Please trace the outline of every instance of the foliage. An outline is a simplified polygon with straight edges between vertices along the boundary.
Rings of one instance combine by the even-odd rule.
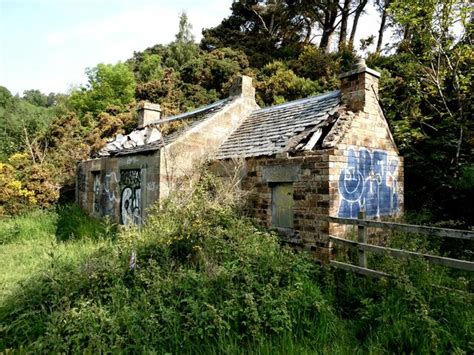
[[[0,86],[0,161],[5,162],[11,154],[16,153],[31,142],[36,134],[46,131],[48,126],[57,112],[54,107],[48,109],[36,106],[11,94],[6,88]]]
[[[164,70],[161,63],[161,56],[154,54],[144,53],[142,60],[138,69],[138,76],[137,80],[140,82],[148,82],[156,80],[161,80],[164,74]]]
[[[208,178],[189,195],[179,194],[155,213],[143,231],[124,230],[117,241],[100,240],[93,246],[86,240],[75,239],[66,244],[73,253],[77,247],[78,255],[71,260],[54,251],[42,271],[23,284],[22,292],[14,292],[4,300],[0,313],[3,330],[2,348],[22,347],[31,351],[73,351],[88,349],[92,351],[143,351],[191,352],[240,344],[251,345],[267,337],[291,334],[324,348],[330,347],[339,328],[338,321],[313,280],[315,265],[307,258],[279,245],[275,236],[255,227],[248,219],[238,217],[232,197],[227,190],[223,196],[218,183]],[[79,215],[74,221],[91,224]],[[64,214],[76,214],[74,206]],[[83,255],[84,245],[88,246],[89,252]]]
[[[275,236],[257,227],[241,213],[242,207],[228,183],[204,174],[202,180],[188,193],[181,191],[152,213],[148,223],[142,230],[123,229],[117,239],[101,238],[103,228],[79,212],[76,206],[69,206],[56,217],[51,213],[41,212],[0,222],[0,235],[5,244],[0,247],[0,263],[3,270],[1,284],[6,286],[1,294],[0,319],[2,335],[0,350],[8,349],[35,352],[74,352],[79,351],[213,353],[313,353],[315,348],[322,353],[460,353],[473,351],[470,343],[474,319],[469,295],[462,292],[448,292],[432,285],[451,276],[422,262],[406,263],[390,259],[381,262],[388,270],[400,276],[391,280],[373,280],[317,266],[305,253],[297,253],[279,244]],[[55,220],[59,230],[67,230],[66,235],[84,236],[59,243],[54,233]],[[29,233],[36,235],[34,242],[24,235]],[[37,236],[34,228],[43,231]]]
[[[192,27],[185,12],[180,15],[179,22],[179,29],[175,41],[171,42],[166,51],[165,62],[168,67],[178,70],[188,63],[198,52],[198,47],[195,42],[191,31]]]
[[[23,92],[23,99],[28,102],[36,106],[45,107],[49,106],[48,105],[48,96],[42,93],[38,90],[27,90]]]
[[[466,17],[469,7],[463,1],[437,1],[410,3],[399,1],[391,1],[390,12],[403,34],[404,39],[400,44],[398,53],[387,57],[373,56],[369,64],[387,69],[381,79],[381,98],[385,112],[389,121],[394,128],[394,136],[405,157],[405,164],[407,190],[406,200],[410,209],[428,208],[432,210],[436,220],[462,219],[467,227],[473,224],[472,216],[455,213],[461,204],[465,210],[470,203],[465,194],[457,188],[463,178],[462,170],[471,167],[474,148],[472,137],[473,128],[472,113],[472,65],[474,57],[471,40],[472,28]],[[460,33],[456,34],[456,26],[461,26]],[[420,179],[428,175],[430,179]],[[420,13],[425,14],[421,21]]]
[[[22,182],[17,179],[14,167],[8,164],[0,163],[0,216],[7,214],[15,214],[27,207],[36,204],[35,194],[23,186]]]
[[[471,336],[474,330],[473,315],[472,309],[466,309],[466,304],[472,303],[472,295],[467,292],[458,292],[436,287],[434,283],[440,278],[440,272],[435,272],[424,262],[418,261],[406,263],[391,259],[390,271],[398,273],[398,277],[388,280],[375,280],[340,271],[326,274],[324,281],[332,303],[345,319],[351,319],[352,330],[359,341],[360,347],[368,353],[464,353],[472,351]],[[456,282],[456,287],[463,286]]]
[[[318,82],[303,78],[298,76],[282,62],[273,62],[262,68],[260,76],[258,78],[258,86],[260,102],[261,103],[280,104],[291,100],[314,95],[322,91]]]
[[[84,87],[75,90],[70,94],[69,102],[72,108],[81,113],[85,113],[89,112],[95,115],[106,110],[110,105],[122,109],[134,99],[136,84],[133,73],[127,65],[120,62],[114,65],[110,64],[99,64],[95,67],[87,69],[86,73],[88,77],[88,84]]]
[[[318,4],[302,2],[280,0],[276,1],[239,0],[232,3],[232,14],[221,22],[217,27],[204,30],[201,47],[207,50],[228,47],[246,52],[253,67],[261,67],[275,59],[294,58],[300,53],[301,47],[300,42],[307,44],[311,41],[312,29],[321,17],[318,16]]]
[[[56,94],[46,95],[36,90],[26,90],[22,98],[13,95],[5,88],[0,88],[0,161],[5,162],[15,153],[28,154],[28,163],[18,169],[19,181],[26,187],[31,171],[39,182],[46,181],[55,189],[73,183],[75,162],[100,149],[108,138],[118,133],[129,132],[135,125],[135,103],[141,99],[161,104],[163,115],[169,116],[213,102],[226,97],[232,81],[239,73],[254,77],[258,103],[262,107],[337,89],[339,72],[348,70],[354,61],[353,33],[357,28],[356,18],[363,12],[367,1],[271,1],[241,0],[233,2],[231,15],[215,28],[206,29],[199,48],[192,37],[191,26],[185,13],[180,16],[179,29],[174,41],[168,45],[157,44],[141,52],[136,52],[125,63],[101,64],[87,71],[89,81],[86,86],[76,89],[66,98]],[[472,202],[469,173],[473,166],[474,147],[472,111],[472,20],[469,3],[463,0],[425,1],[390,0],[376,2],[380,12],[396,32],[396,37],[386,46],[393,51],[382,56],[383,25],[379,30],[377,50],[367,58],[368,65],[382,72],[380,83],[380,100],[400,151],[405,158],[405,205],[408,210],[431,210],[432,221],[467,228],[473,225]],[[334,44],[328,41],[335,32],[339,34],[337,50],[330,52]],[[51,198],[45,200],[46,206],[55,200]],[[320,37],[319,45],[313,42]]]
[[[202,52],[200,56],[197,56],[182,68],[181,75],[182,80],[187,84],[195,85],[199,85],[208,91],[216,91],[220,97],[226,96],[230,87],[230,84],[235,77],[237,73],[245,73],[249,65],[247,57],[243,52],[233,50],[229,48],[223,48],[207,52]]]
[[[73,240],[95,239],[96,240],[101,238],[108,239],[113,239],[117,231],[117,226],[111,223],[106,219],[101,221],[89,216],[76,204],[67,204],[69,205],[58,206],[57,211],[56,236],[57,240],[63,242]]]
[[[33,89],[31,90],[25,90],[23,93],[22,99],[27,102],[33,105],[41,107],[49,107],[58,106],[64,103],[65,99],[66,98],[64,94],[57,94],[52,92],[47,95],[38,90]]]

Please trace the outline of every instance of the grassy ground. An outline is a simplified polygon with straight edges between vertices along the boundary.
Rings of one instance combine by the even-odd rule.
[[[454,277],[440,269],[433,269],[421,261],[408,264],[391,259],[369,260],[386,270],[399,273],[400,277],[392,280],[373,280],[318,267],[307,257],[280,246],[276,238],[239,215],[233,204],[198,189],[192,196],[171,201],[150,219],[146,229],[116,231],[112,226],[89,219],[74,207],[68,207],[58,213],[37,211],[14,219],[0,220],[0,349],[19,349],[32,352],[132,352],[218,354],[224,353],[275,354],[309,354],[472,353],[474,349],[472,295],[467,292],[456,293],[433,287],[434,282]],[[469,289],[469,275],[456,276],[461,288]]]
[[[0,304],[4,304],[8,298],[21,291],[22,285],[30,279],[44,270],[46,265],[50,265],[55,257],[64,260],[75,260],[84,256],[98,248],[98,244],[93,240],[87,238],[66,243],[59,242],[56,235],[58,216],[55,212],[37,210],[18,217],[0,220]]]

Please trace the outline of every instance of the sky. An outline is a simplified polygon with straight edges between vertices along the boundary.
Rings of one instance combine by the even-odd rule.
[[[62,0],[0,0],[0,86],[5,86],[14,94],[22,94],[24,90],[38,89],[45,93],[54,92],[67,92],[72,88],[86,83],[85,69],[101,63],[114,63],[130,58],[134,51],[140,51],[159,43],[166,44],[172,41],[178,30],[178,19],[181,12],[185,10],[193,27],[193,31],[197,41],[201,40],[201,32],[203,28],[216,26],[226,17],[230,15],[231,0]],[[370,33],[375,34],[379,21],[373,9],[369,9],[368,14],[361,18],[358,37],[364,37]]]

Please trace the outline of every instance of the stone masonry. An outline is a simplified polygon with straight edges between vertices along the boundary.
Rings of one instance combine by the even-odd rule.
[[[378,81],[380,74],[366,66],[364,61],[358,61],[349,72],[340,75],[341,90],[262,109],[257,106],[251,78],[243,76],[236,79],[228,98],[187,113],[171,117],[161,117],[159,105],[144,103],[139,108],[139,128],[125,136],[120,135],[111,140],[97,156],[78,164],[77,183],[77,199],[80,205],[91,214],[98,217],[110,216],[113,220],[122,223],[143,223],[148,207],[174,190],[181,188],[185,177],[191,175],[197,164],[206,163],[220,176],[224,176],[236,168],[240,169],[242,189],[249,192],[249,208],[262,224],[279,232],[285,239],[312,250],[318,259],[328,259],[331,255],[330,235],[342,235],[348,231],[342,226],[322,221],[320,216],[336,216],[355,219],[359,211],[364,210],[369,218],[397,217],[403,212],[403,160],[400,156],[378,101]],[[167,135],[161,134],[161,126],[166,122],[185,121],[184,127]]]

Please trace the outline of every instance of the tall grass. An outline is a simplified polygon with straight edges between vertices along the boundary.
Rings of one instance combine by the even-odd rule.
[[[14,275],[4,284],[8,291],[2,294],[0,310],[0,349],[20,349],[31,352],[137,352],[210,354],[235,353],[263,354],[446,353],[467,353],[472,351],[472,300],[468,294],[454,294],[431,287],[432,276],[424,263],[391,265],[401,271],[401,277],[393,280],[372,280],[316,266],[309,256],[280,245],[276,236],[258,227],[250,220],[240,214],[241,207],[228,187],[206,175],[192,191],[179,193],[154,210],[143,229],[121,229],[116,237],[105,237],[108,226],[92,222],[78,211],[70,223],[87,231],[79,239],[67,220],[50,213],[22,217],[17,220],[0,221],[0,226],[17,224],[19,232],[3,238],[10,241],[0,247],[0,261],[9,254],[16,255],[4,270]],[[28,239],[28,232],[48,226],[35,240]],[[75,238],[57,238],[56,232],[70,229]],[[16,274],[15,268],[24,263],[26,269]],[[28,244],[28,251],[20,252]]]
[[[0,219],[0,303],[3,303],[5,297],[12,294],[14,290],[21,287],[20,282],[26,279],[32,274],[40,270],[44,262],[47,258],[47,254],[51,249],[52,236],[54,236],[56,216],[53,212],[40,211],[32,211],[22,216],[16,218]]]

